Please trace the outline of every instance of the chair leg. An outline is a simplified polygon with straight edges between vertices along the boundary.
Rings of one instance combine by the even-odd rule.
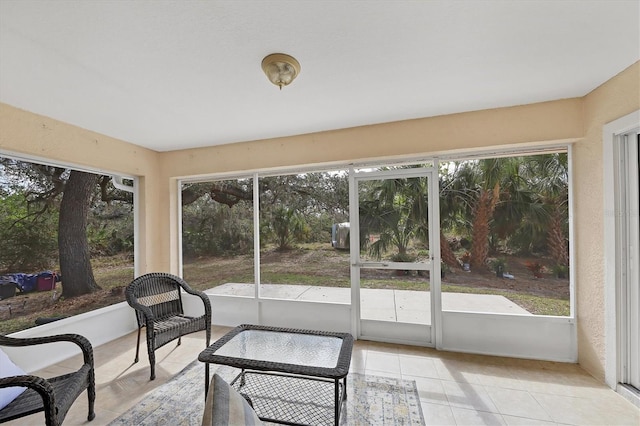
[[[181,335],[178,339],[177,346],[181,345]]]
[[[92,421],[95,417],[95,402],[96,396],[95,381],[95,377],[93,374],[90,380],[90,384],[87,390],[88,398],[88,415],[87,420]]]
[[[150,380],[155,380],[155,353],[156,347],[155,332],[153,326],[147,326],[146,331],[146,342],[151,372],[150,376]]]
[[[137,363],[139,360],[139,353],[140,339],[141,329],[142,328],[138,327],[137,345],[136,349],[136,353],[134,361],[134,363]]]
[[[154,380],[155,378],[155,353],[153,349],[149,349],[149,357],[150,367],[151,371],[150,380]]]

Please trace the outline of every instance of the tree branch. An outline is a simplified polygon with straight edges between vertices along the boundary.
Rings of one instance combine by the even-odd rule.
[[[224,184],[221,185],[213,184],[209,192],[212,199],[217,202],[227,205],[228,207],[232,207],[236,204],[242,201],[250,201],[253,197],[253,193],[248,193],[242,189]]]

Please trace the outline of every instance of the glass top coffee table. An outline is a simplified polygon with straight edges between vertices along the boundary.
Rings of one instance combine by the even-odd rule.
[[[205,373],[205,388],[208,393],[210,363],[232,366],[242,370],[230,384],[250,401],[259,417],[265,421],[287,424],[316,424],[339,423],[342,402],[346,399],[346,379],[349,369],[353,344],[352,334],[251,325],[239,325],[202,352],[197,359],[206,364]]]

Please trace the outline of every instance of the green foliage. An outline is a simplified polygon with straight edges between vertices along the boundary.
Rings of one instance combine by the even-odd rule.
[[[272,242],[281,250],[290,248],[296,243],[331,242],[331,227],[333,223],[342,222],[348,219],[348,182],[347,175],[341,171],[337,172],[319,172],[267,177],[259,179],[260,184],[261,242]]]
[[[278,206],[271,211],[268,216],[268,226],[269,234],[272,238],[278,250],[283,250],[290,249],[296,241],[304,241],[310,230],[303,217],[293,209],[287,208],[282,206]]]
[[[320,172],[264,177],[258,180],[260,191],[260,241],[262,248],[274,243],[279,249],[289,248],[299,242],[311,243],[315,242],[330,243],[332,223],[348,220],[348,180],[344,172]],[[253,214],[252,203],[253,179],[238,179],[185,185],[183,189],[183,200],[188,199],[189,203],[183,206],[183,253],[187,256],[245,254],[253,251]]]
[[[361,227],[367,235],[377,234],[377,240],[370,244],[368,248],[370,254],[378,260],[391,248],[394,247],[399,255],[405,255],[413,240],[417,239],[426,244],[428,240],[427,209],[427,182],[425,178],[398,178],[378,181],[362,182],[360,193],[360,217]]]
[[[568,278],[569,269],[568,266],[563,265],[559,264],[555,264],[552,270],[552,271],[554,275],[558,278],[563,279]]]
[[[496,270],[501,267],[503,271],[505,267],[506,269],[507,264],[506,260],[504,257],[500,257],[495,259],[494,258],[491,262],[491,266]]]
[[[308,229],[304,234],[306,243],[326,243],[331,241],[331,228],[335,220],[336,219],[325,212],[322,212],[316,215],[305,216],[305,224]]]
[[[230,207],[212,200],[208,194],[191,204],[183,207],[183,252],[185,256],[194,257],[213,255],[250,253],[253,249],[253,210],[250,203],[243,202]]]
[[[26,271],[34,271],[52,268],[57,255],[57,212],[49,209],[39,214],[31,211],[24,193],[14,193],[9,195],[5,195],[0,198],[0,238],[2,245],[0,252],[0,270],[7,272]]]
[[[408,254],[407,253],[399,254],[401,253],[397,253],[393,255],[392,255],[390,259],[391,261],[396,262],[414,262],[416,259],[416,257]]]
[[[526,268],[531,271],[535,278],[540,278],[543,276],[544,270],[544,265],[539,262],[538,262],[531,261],[526,263]]]
[[[506,270],[507,263],[505,258],[501,257],[499,258],[494,259],[490,262],[491,266],[498,277],[502,278]]]
[[[132,252],[134,243],[133,216],[133,205],[123,202],[114,202],[108,203],[97,202],[90,211],[87,233],[92,257],[95,256],[110,256],[126,252]]]
[[[489,219],[490,232],[487,240],[493,252],[528,254],[552,254],[553,247],[549,245],[550,219],[558,213],[563,218],[562,231],[568,237],[568,165],[566,152],[549,154],[452,162],[441,164],[440,177],[440,213],[442,230],[449,235],[469,238],[473,233],[473,219],[476,215],[475,204],[481,189],[494,191],[493,196],[498,196],[493,213]]]

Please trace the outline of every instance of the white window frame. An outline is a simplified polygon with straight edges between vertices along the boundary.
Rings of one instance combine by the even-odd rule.
[[[113,183],[116,188],[133,193],[134,240],[134,277],[140,276],[140,245],[139,238],[135,238],[139,233],[140,212],[139,203],[139,178],[135,176],[123,175],[109,170],[94,168],[89,168],[71,163],[53,162],[49,159],[36,156],[20,154],[10,151],[0,150],[0,156],[23,162],[36,163],[49,166],[66,168],[94,174],[105,175],[110,175],[113,179]],[[121,183],[124,178],[133,182],[133,187],[126,186]]]
[[[565,362],[577,362],[577,337],[575,311],[575,290],[573,198],[572,139],[567,141],[529,146],[512,145],[508,147],[496,147],[462,153],[442,153],[437,156],[418,155],[404,158],[369,160],[365,163],[347,162],[339,164],[293,167],[265,170],[253,170],[235,174],[230,173],[199,176],[197,181],[232,179],[250,176],[257,177],[326,171],[350,168],[351,173],[357,169],[383,165],[413,164],[434,161],[458,161],[491,157],[524,156],[567,151],[568,157],[569,193],[569,211],[570,283],[570,316],[565,316],[493,314],[470,312],[447,311],[442,313],[441,329],[454,332],[445,336],[436,336],[435,341],[438,349]],[[327,318],[326,327],[342,328],[358,336],[357,316],[351,311],[358,306],[323,303],[321,312],[316,304],[285,300],[260,298],[257,293],[254,298],[244,301],[232,296],[225,296],[224,301],[220,301],[225,307],[238,304],[232,311],[234,321],[238,320],[236,313],[243,311],[247,318],[256,318],[259,324],[281,325],[286,321],[296,321],[302,327],[316,327],[324,325],[317,321],[309,325],[300,322],[307,317]],[[495,334],[480,340],[476,330],[495,330]],[[185,177],[180,182],[196,181]],[[352,187],[349,192],[352,199],[354,191]],[[501,345],[491,344],[499,340]],[[283,318],[284,309],[288,314]]]

